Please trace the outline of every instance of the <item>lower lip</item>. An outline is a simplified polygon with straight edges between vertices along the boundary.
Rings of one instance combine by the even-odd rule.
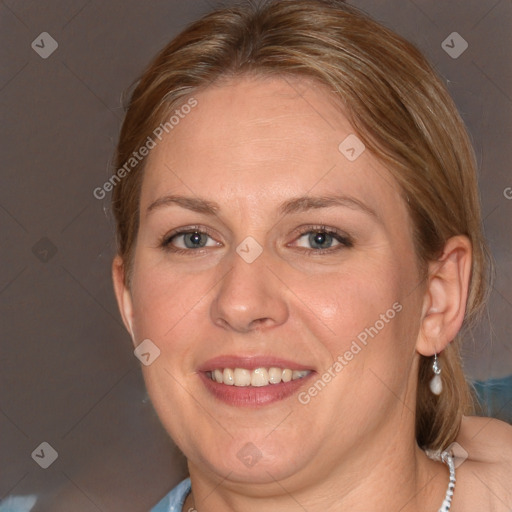
[[[216,382],[206,375],[206,372],[198,372],[208,391],[218,399],[230,405],[240,407],[256,407],[268,405],[287,398],[296,393],[314,374],[314,371],[304,377],[286,382],[258,387],[249,386],[239,387],[232,385],[227,385]]]

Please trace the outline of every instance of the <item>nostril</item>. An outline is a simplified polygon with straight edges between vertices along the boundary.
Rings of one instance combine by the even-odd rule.
[[[250,324],[250,327],[255,327],[264,326],[270,323],[272,323],[272,321],[270,318],[266,317],[264,318],[257,319],[253,320]]]

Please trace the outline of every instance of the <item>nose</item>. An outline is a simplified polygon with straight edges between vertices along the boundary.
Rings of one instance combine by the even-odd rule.
[[[224,277],[211,304],[211,318],[215,325],[241,333],[275,327],[284,323],[290,315],[286,298],[286,290],[281,281],[274,275],[279,273],[277,266],[273,264],[264,252],[254,261],[250,263],[246,262],[238,253],[234,252],[230,259],[231,269]],[[273,272],[268,268],[272,268]]]

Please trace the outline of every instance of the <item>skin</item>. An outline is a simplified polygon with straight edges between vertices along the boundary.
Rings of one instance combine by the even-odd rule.
[[[411,222],[399,190],[384,166],[367,150],[350,162],[337,147],[354,130],[325,90],[302,80],[240,78],[196,93],[197,105],[150,154],[142,186],[140,223],[130,288],[124,286],[124,264],[118,256],[113,265],[114,284],[123,319],[136,345],[148,337],[160,348],[161,356],[143,370],[147,388],[162,423],[187,457],[193,487],[184,508],[201,511],[322,510],[435,511],[440,507],[449,480],[444,464],[432,461],[415,445],[414,412],[419,356],[440,353],[460,329],[464,317],[471,263],[471,246],[466,236],[451,237],[440,260],[430,264],[428,279],[422,279],[413,247]],[[263,407],[251,408],[228,405],[211,396],[198,376],[198,367],[212,357],[223,355],[269,355],[291,359],[322,375],[367,326],[371,326],[398,301],[403,309],[305,406],[294,396]],[[374,210],[372,215],[357,207],[335,206],[279,215],[279,205],[298,196],[324,196],[335,193],[353,197]],[[160,242],[174,230],[194,226],[210,230],[207,246],[180,254],[163,249]],[[310,254],[307,232],[319,232],[318,225],[339,230],[354,242],[349,248],[333,239],[332,248]],[[212,216],[173,204],[147,209],[156,201],[170,194],[215,201],[220,209]],[[263,248],[260,257],[248,264],[235,250],[250,235]],[[262,458],[249,468],[236,455],[246,443],[254,444]],[[472,510],[463,497],[456,494],[451,511]],[[183,236],[172,241],[183,249]]]

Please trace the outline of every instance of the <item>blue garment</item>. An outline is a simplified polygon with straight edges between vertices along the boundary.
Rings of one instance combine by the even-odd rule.
[[[149,512],[182,512],[183,507],[184,502],[191,489],[190,477],[181,482],[175,487],[156,505]]]
[[[0,501],[0,512],[30,512],[34,506],[37,500],[37,495],[26,495],[24,496],[8,496],[4,499]]]
[[[484,381],[474,381],[473,384],[477,393],[480,403],[483,409],[483,415],[499,419],[512,424],[512,375],[501,378],[491,379]]]

